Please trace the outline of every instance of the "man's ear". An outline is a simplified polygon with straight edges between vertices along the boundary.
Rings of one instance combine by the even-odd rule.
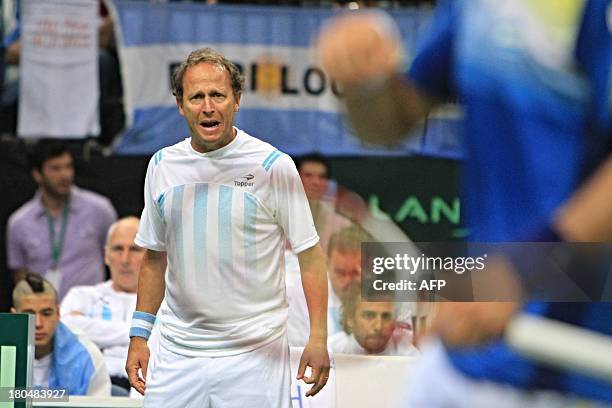
[[[32,169],[31,174],[33,178],[36,182],[37,184],[41,184],[42,182],[42,176],[41,172],[37,169]]]
[[[182,105],[182,100],[177,96],[176,95],[175,99],[180,115],[184,116],[184,111]]]
[[[234,110],[236,112],[238,112],[240,108],[240,104],[241,98],[242,93],[238,93],[234,95],[236,100]]]
[[[353,317],[349,317],[346,319],[346,323],[348,330],[349,328],[349,334],[354,332],[354,328],[355,322],[354,324],[354,319]]]
[[[13,307],[11,307],[10,310],[11,313],[17,313],[17,310]]]

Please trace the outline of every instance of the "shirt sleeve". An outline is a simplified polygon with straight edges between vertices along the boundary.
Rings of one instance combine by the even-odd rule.
[[[302,183],[294,163],[286,154],[282,154],[276,164],[272,167],[270,181],[272,185],[272,197],[274,204],[275,217],[282,228],[291,245],[293,250],[296,254],[305,250],[315,245],[319,240],[314,224],[308,201],[305,194]]]
[[[418,43],[413,61],[406,77],[420,89],[433,96],[444,98],[454,94],[452,77],[453,69],[453,52],[454,32],[457,28],[458,21],[457,14],[459,5],[457,0],[440,0],[437,5],[432,21],[428,30]]]
[[[21,243],[19,231],[16,227],[14,218],[11,217],[8,222],[7,229],[6,243],[7,247],[7,255],[8,267],[13,270],[21,268],[26,265],[26,259],[25,246]]]
[[[163,192],[155,198],[152,186],[155,177],[156,169],[160,164],[151,159],[148,166],[144,186],[144,208],[141,217],[138,232],[135,239],[135,243],[141,247],[156,251],[166,251],[165,232],[165,224],[163,216],[164,212],[165,196]]]

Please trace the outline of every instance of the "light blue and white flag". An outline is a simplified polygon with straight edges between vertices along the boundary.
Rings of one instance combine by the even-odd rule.
[[[115,151],[119,154],[150,154],[164,146],[170,145],[189,136],[187,125],[178,112],[171,90],[171,72],[194,48],[211,47],[220,51],[241,68],[246,77],[245,89],[236,121],[240,128],[290,154],[302,154],[315,151],[328,155],[402,155],[414,153],[446,157],[458,157],[460,153],[456,136],[457,120],[447,116],[429,122],[404,144],[388,149],[365,146],[351,134],[351,130],[343,119],[336,89],[328,77],[316,63],[313,55],[312,42],[322,23],[333,14],[332,10],[307,8],[225,6],[188,3],[156,3],[115,0],[113,11],[118,31],[118,41],[128,125]],[[430,19],[431,11],[406,9],[393,12],[408,48],[413,47],[419,34]]]

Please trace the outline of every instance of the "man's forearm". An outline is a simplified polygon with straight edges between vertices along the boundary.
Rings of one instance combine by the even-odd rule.
[[[307,303],[310,322],[310,338],[326,341],[327,337],[327,302],[328,298],[327,289],[327,275],[325,259],[323,252],[319,244],[298,254],[301,273],[302,285]]]
[[[165,271],[167,263],[166,252],[146,250],[142,261],[139,278],[136,310],[156,315],[164,296],[165,290]]]
[[[610,192],[612,188],[612,154],[606,160],[569,200],[562,206],[554,220],[553,225],[561,236],[568,241],[581,242],[605,242],[612,241],[612,200],[610,200]]]

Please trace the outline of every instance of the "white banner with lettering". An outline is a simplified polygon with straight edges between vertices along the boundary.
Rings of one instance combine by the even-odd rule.
[[[98,20],[98,0],[22,0],[19,118],[18,116],[18,136],[26,138],[51,137],[62,138],[81,138],[100,135],[98,111],[99,87],[97,58],[98,42],[97,32]]]

